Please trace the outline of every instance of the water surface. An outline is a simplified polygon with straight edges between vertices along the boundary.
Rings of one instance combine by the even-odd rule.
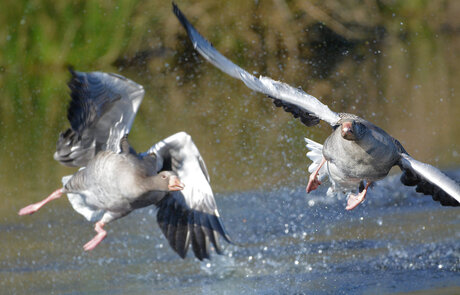
[[[381,294],[414,292],[422,294],[457,294],[460,290],[459,280],[460,270],[460,217],[456,208],[441,208],[428,197],[420,197],[409,189],[402,188],[397,177],[391,177],[374,187],[365,203],[352,212],[344,211],[346,200],[324,197],[325,190],[321,189],[306,197],[304,188],[292,189],[283,188],[268,192],[256,191],[216,195],[226,227],[238,245],[225,245],[225,256],[213,255],[212,260],[200,262],[191,255],[185,260],[180,259],[168,246],[155,221],[155,210],[147,208],[139,210],[108,226],[108,238],[91,253],[85,253],[81,246],[93,236],[92,226],[71,210],[65,200],[59,201],[33,216],[23,218],[15,217],[2,224],[1,286],[11,294],[129,294],[179,294],[268,294],[281,293],[322,294]]]

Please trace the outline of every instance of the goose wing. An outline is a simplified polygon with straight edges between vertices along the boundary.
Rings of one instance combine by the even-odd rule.
[[[261,76],[257,78],[235,64],[218,52],[190,23],[177,6],[173,2],[173,12],[186,30],[191,41],[195,49],[208,61],[221,70],[229,75],[242,81],[251,89],[265,94],[274,100],[275,105],[283,108],[288,112],[292,113],[295,117],[299,117],[304,124],[308,126],[312,126],[318,124],[320,119],[325,121],[334,127],[340,119],[339,115],[331,110],[314,97],[306,93],[302,90],[272,79],[268,77]]]
[[[399,162],[399,165],[403,173],[401,177],[401,181],[404,185],[411,186],[416,186],[416,191],[423,194],[432,196],[433,200],[440,202],[444,206],[460,206],[460,188],[459,184],[434,167],[428,164],[415,160],[406,153],[401,153],[401,158]]]
[[[184,132],[179,132],[157,143],[146,152],[141,154],[141,157],[151,156],[156,158],[157,171],[168,170],[175,171],[185,186],[183,190],[170,193],[157,204],[159,208],[157,215],[157,220],[162,231],[171,246],[183,259],[186,255],[190,244],[196,257],[201,260],[210,257],[211,245],[220,255],[221,249],[218,236],[222,236],[226,241],[232,243],[225,229],[221,220],[210,184],[210,178],[204,162],[190,135]]]
[[[144,95],[144,90],[142,86],[120,75],[100,72],[79,72],[69,69],[72,76],[68,84],[71,91],[71,99],[67,115],[71,128],[60,134],[54,156],[56,160],[67,166],[85,166],[90,159],[98,152],[102,150],[111,150],[115,152],[120,152],[120,140],[129,132]]]

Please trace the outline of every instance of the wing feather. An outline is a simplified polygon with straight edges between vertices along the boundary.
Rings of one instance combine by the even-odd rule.
[[[181,257],[185,257],[190,243],[192,244],[192,249],[196,257],[201,260],[210,257],[211,243],[218,253],[221,253],[217,235],[221,235],[227,242],[231,242],[230,238],[225,230],[220,218],[217,207],[209,181],[209,175],[204,162],[197,148],[188,134],[184,132],[179,132],[161,141],[153,146],[146,152],[141,154],[140,157],[154,156],[157,162],[157,172],[161,171],[166,167],[173,170],[185,185],[184,190],[171,193],[157,205],[159,209],[157,219],[164,234],[171,246]]]
[[[208,61],[221,70],[229,75],[242,81],[245,85],[251,89],[265,94],[274,99],[277,106],[283,106],[286,111],[293,113],[294,116],[301,118],[302,122],[308,126],[316,125],[319,121],[318,118],[327,122],[334,127],[340,119],[339,115],[331,110],[317,99],[301,90],[284,83],[276,81],[270,78],[261,76],[257,78],[235,64],[218,52],[190,23],[177,6],[173,2],[173,11],[186,30],[191,41],[195,49]]]
[[[427,195],[431,195],[435,201],[439,201],[443,206],[460,206],[460,188],[459,184],[431,165],[415,160],[406,153],[401,153],[401,157],[399,165],[403,172],[401,179],[402,183],[409,186],[417,186],[416,191]]]
[[[56,151],[54,158],[63,164],[69,166],[84,166],[98,152],[102,150],[111,150],[120,153],[120,141],[124,135],[128,134],[144,95],[144,90],[142,86],[120,75],[97,72],[84,73],[71,70],[72,76],[68,84],[71,91],[71,99],[67,115],[71,128],[61,134],[58,140]]]

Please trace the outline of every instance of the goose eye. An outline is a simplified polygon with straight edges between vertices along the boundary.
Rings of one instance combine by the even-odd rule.
[[[166,175],[162,175],[162,177],[161,175],[162,179],[166,179]]]

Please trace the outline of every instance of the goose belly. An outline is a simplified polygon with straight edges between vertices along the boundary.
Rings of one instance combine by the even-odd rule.
[[[323,154],[327,161],[329,174],[332,179],[342,182],[351,182],[358,183],[362,180],[371,182],[379,180],[387,176],[390,170],[396,163],[398,158],[398,154],[395,147],[388,141],[383,141],[376,144],[375,143],[369,144],[365,141],[358,142],[350,141],[341,138],[338,140],[326,140],[323,150]],[[376,140],[375,136],[372,140]]]
[[[76,173],[66,186],[70,193],[78,196],[70,197],[78,201],[73,202],[94,210],[100,210],[123,213],[131,210],[130,201],[142,193],[136,181],[139,173],[134,165],[121,154],[116,154],[112,152],[101,152],[88,165],[86,168]]]

